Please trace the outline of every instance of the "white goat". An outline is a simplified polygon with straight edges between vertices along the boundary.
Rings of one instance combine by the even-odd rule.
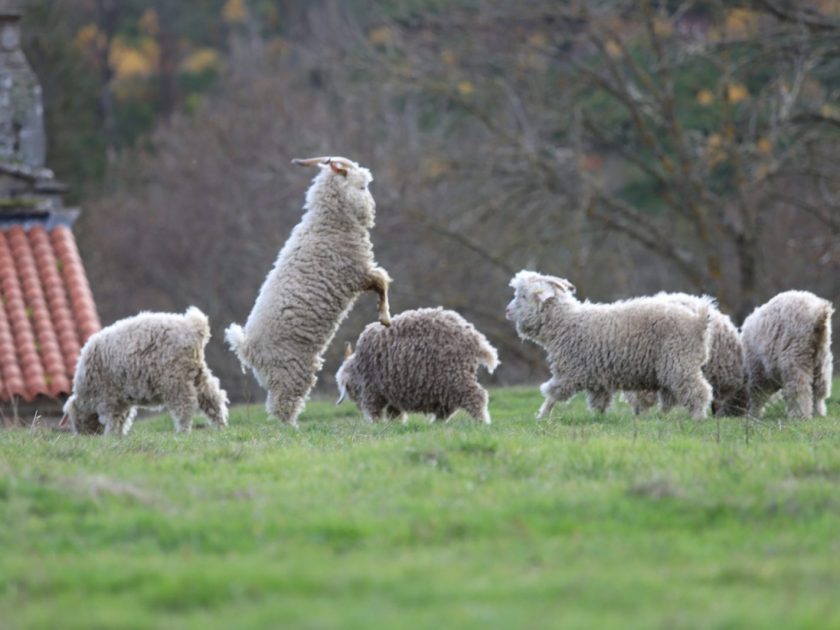
[[[745,351],[751,414],[760,416],[767,398],[781,388],[790,417],[826,416],[826,399],[830,395],[833,364],[831,349],[831,320],[833,309],[831,303],[807,291],[788,291],[779,294],[763,305],[755,309],[743,322],[741,334]]]
[[[207,317],[198,308],[190,307],[185,314],[157,313],[145,312],[116,322],[91,336],[81,350],[74,377],[73,393],[65,403],[64,412],[74,431],[81,434],[111,433],[125,435],[130,429],[138,406],[146,407],[165,406],[172,415],[177,432],[190,432],[193,414],[200,409],[215,426],[227,426],[227,395],[204,361],[204,349],[211,335]]]
[[[709,359],[702,369],[713,390],[712,412],[718,415],[730,416],[744,414],[747,409],[746,375],[745,371],[743,346],[737,329],[729,317],[715,307],[708,309],[711,328]],[[661,292],[654,297],[674,302],[696,311],[714,306],[714,300],[707,296],[700,297],[682,293],[669,293]],[[625,395],[636,414],[656,404],[656,392],[626,392]],[[674,400],[663,393],[661,403],[662,410],[666,412],[674,405]]]
[[[261,386],[269,392],[266,405],[269,414],[296,427],[297,418],[317,380],[317,375],[323,364],[322,355],[360,293],[371,290],[379,294],[379,321],[389,326],[388,287],[391,280],[386,271],[375,264],[369,232],[374,225],[375,203],[368,187],[372,179],[370,171],[345,158],[326,157],[292,161],[303,166],[317,166],[321,169],[306,194],[305,212],[301,221],[293,230],[261,288],[255,304],[244,327],[232,323],[226,331],[226,339],[244,368],[250,367]]]
[[[709,304],[695,312],[680,305],[657,298],[639,298],[611,304],[580,303],[574,296],[575,288],[568,280],[522,270],[510,282],[516,293],[506,311],[507,318],[514,321],[520,337],[534,341],[546,350],[552,378],[539,388],[546,399],[537,415],[538,419],[546,418],[556,403],[568,399],[579,390],[587,390],[590,408],[603,413],[616,390],[664,390],[699,419],[705,417],[711,397],[711,387],[703,375],[702,368],[709,355]]]

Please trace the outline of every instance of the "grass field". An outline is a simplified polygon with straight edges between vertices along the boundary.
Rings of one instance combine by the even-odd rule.
[[[258,406],[235,408],[228,431],[197,430],[188,436],[174,436],[168,416],[138,423],[127,438],[82,438],[43,429],[0,431],[0,628],[268,627],[432,628],[477,627],[679,628],[840,627],[840,405],[832,399],[829,419],[789,423],[776,406],[761,423],[729,418],[695,423],[677,411],[664,419],[651,412],[636,421],[623,403],[601,418],[588,413],[582,400],[556,408],[552,420],[537,425],[532,416],[541,399],[535,388],[494,390],[491,394],[492,427],[477,426],[460,414],[447,425],[431,425],[418,416],[406,424],[366,424],[353,406],[316,401],[307,406],[299,433],[268,421]]]

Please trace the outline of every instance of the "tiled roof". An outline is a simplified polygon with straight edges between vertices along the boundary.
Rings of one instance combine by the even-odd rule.
[[[48,230],[44,224],[37,223],[25,229],[19,223],[0,231],[0,293],[2,300],[0,311],[0,401],[8,401],[15,395],[29,402],[41,394],[54,397],[70,393],[75,365],[81,347],[90,335],[101,327],[87,279],[72,232],[66,225],[57,225]]]

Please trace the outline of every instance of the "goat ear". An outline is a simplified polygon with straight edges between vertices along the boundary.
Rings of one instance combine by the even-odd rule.
[[[330,161],[329,164],[333,172],[341,175],[345,177],[347,176],[348,172],[347,168],[342,166],[334,161]]]
[[[575,287],[572,283],[565,279],[552,277],[546,280],[552,285],[558,287],[562,291],[566,292],[573,295],[576,291]]]
[[[550,287],[543,287],[536,292],[536,296],[539,302],[542,303],[546,302],[549,298],[555,297],[555,291]]]
[[[350,358],[352,356],[353,352],[352,344],[350,342],[346,342],[345,348],[344,355],[345,360]]]

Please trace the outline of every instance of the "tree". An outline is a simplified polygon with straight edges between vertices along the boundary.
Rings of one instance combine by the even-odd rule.
[[[575,200],[584,207],[587,225],[621,234],[672,267],[691,290],[716,294],[727,309],[742,318],[762,295],[774,290],[772,263],[761,256],[780,213],[800,210],[808,235],[825,227],[835,238],[837,180],[830,163],[816,156],[832,153],[837,143],[836,41],[840,26],[836,17],[801,3],[646,2],[496,3],[475,13],[467,4],[443,17],[425,16],[380,25],[367,62],[390,75],[396,90],[437,96],[437,107],[445,98],[456,115],[477,126],[486,138],[480,155],[495,166],[504,154],[519,185],[542,200],[540,211],[526,219],[559,245],[558,233],[580,225]],[[814,188],[826,191],[819,199],[779,206],[779,191],[808,191]],[[581,189],[573,195],[568,176],[571,149]],[[440,52],[439,42],[458,42]],[[528,238],[528,252],[540,239]]]
[[[595,61],[575,61],[575,66],[590,89],[620,111],[617,122],[597,117],[598,111],[582,113],[584,141],[619,155],[638,172],[632,183],[653,192],[671,219],[661,220],[621,191],[589,178],[592,194],[590,216],[637,241],[678,268],[694,289],[716,295],[741,318],[757,303],[763,234],[772,224],[773,214],[767,211],[777,191],[787,189],[796,179],[816,177],[835,188],[838,180],[816,164],[805,174],[801,168],[825,141],[833,120],[823,115],[837,97],[831,85],[836,48],[830,42],[840,34],[840,22],[826,18],[820,22],[820,32],[800,27],[812,13],[801,5],[779,20],[768,4],[734,6],[730,3],[683,3],[672,11],[645,1],[631,12],[643,29],[638,37],[622,37],[606,20],[583,7],[579,15],[589,26],[583,37],[598,52]],[[674,239],[688,227],[691,238]],[[836,204],[826,212],[827,217],[838,212]],[[695,34],[698,24],[706,33],[698,38]]]
[[[837,92],[831,17],[808,13],[797,23],[755,5],[708,2],[647,4],[459,1],[438,12],[417,1],[284,4],[284,35],[272,34],[265,24],[268,3],[249,3],[246,22],[228,26],[235,35],[216,93],[188,114],[177,111],[146,140],[151,151],[134,151],[120,157],[110,169],[106,194],[91,204],[82,227],[83,251],[95,253],[88,269],[106,321],[147,308],[180,309],[193,302],[207,310],[215,328],[207,358],[235,397],[257,392],[220,341],[224,324],[244,318],[275,255],[298,218],[308,176],[287,165],[291,157],[341,153],[372,167],[378,223],[373,233],[378,259],[394,276],[393,311],[438,304],[459,310],[492,340],[504,358],[498,382],[533,380],[546,368],[539,350],[520,343],[503,314],[512,274],[522,268],[535,268],[571,278],[583,297],[602,300],[667,289],[712,292],[736,317],[781,288],[801,287],[835,298],[840,245],[838,238],[835,119]],[[372,318],[373,304],[363,298],[339,333],[339,340],[353,339]],[[341,356],[339,342],[330,350],[321,382],[328,384]]]

